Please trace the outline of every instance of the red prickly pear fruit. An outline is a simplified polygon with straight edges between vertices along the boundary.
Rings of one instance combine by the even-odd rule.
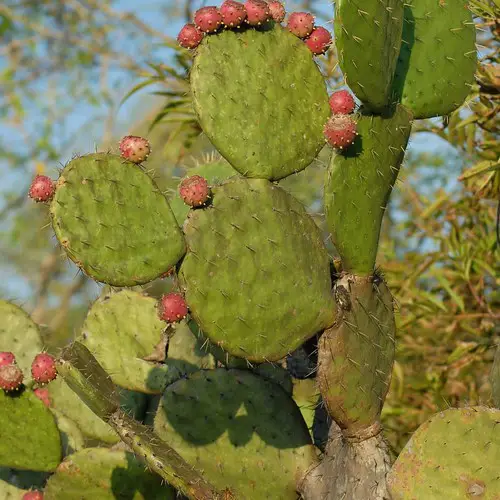
[[[265,1],[261,0],[248,0],[245,2],[245,6],[247,14],[247,18],[246,22],[252,26],[258,26],[267,22],[272,18],[271,12],[268,5]]]
[[[39,353],[34,359],[31,366],[31,372],[34,380],[39,383],[44,384],[49,383],[57,377],[57,373],[56,364],[54,358],[50,355],[46,353]]]
[[[14,354],[11,352],[0,352],[0,367],[14,364],[16,360]]]
[[[47,388],[35,388],[33,392],[36,397],[41,400],[46,407],[50,407],[51,405],[49,391]]]
[[[350,93],[346,90],[341,90],[331,94],[329,101],[330,107],[333,114],[349,114],[353,112],[355,107],[355,103],[354,99]]]
[[[201,32],[212,33],[217,32],[222,24],[222,17],[220,12],[218,8],[214,6],[209,6],[198,9],[195,13],[194,18],[195,25]]]
[[[49,177],[42,175],[37,175],[32,182],[29,191],[29,197],[38,202],[45,202],[51,200],[55,192],[55,183]]]
[[[210,197],[210,189],[206,179],[198,175],[194,175],[183,180],[179,187],[179,192],[181,197],[186,204],[192,207],[198,207],[204,205]]]
[[[151,147],[149,142],[147,139],[137,136],[126,136],[122,138],[119,144],[119,148],[122,157],[132,162],[137,164],[141,163],[146,160],[151,152]]]
[[[331,35],[329,31],[322,27],[318,27],[313,30],[309,37],[304,40],[306,44],[312,52],[316,55],[320,55],[326,53],[332,43],[332,39]]]
[[[193,23],[188,23],[181,29],[178,35],[177,40],[180,46],[187,49],[193,49],[197,47],[201,42],[204,36],[203,32],[201,32]]]
[[[233,28],[239,27],[246,20],[247,16],[247,12],[244,5],[242,3],[232,0],[226,0],[219,9],[222,17],[222,21],[225,26]]]
[[[169,323],[177,322],[183,319],[187,316],[188,310],[187,305],[182,295],[177,293],[168,293],[170,294],[163,295],[160,300],[159,311],[160,319]]]
[[[29,491],[23,495],[22,500],[42,500],[44,499],[44,495],[42,492],[38,491]]]
[[[300,38],[306,38],[313,32],[315,19],[312,14],[304,12],[294,12],[290,14],[287,25],[288,30],[293,34]]]
[[[272,17],[275,22],[280,23],[284,20],[286,13],[284,5],[279,1],[271,1],[268,5]]]
[[[329,144],[335,148],[342,149],[352,144],[356,136],[356,130],[357,126],[355,121],[350,115],[333,115],[326,124],[324,128],[324,134]]]
[[[0,388],[8,392],[17,390],[22,384],[24,377],[22,372],[19,367],[14,364],[10,364],[8,365],[0,366]]]

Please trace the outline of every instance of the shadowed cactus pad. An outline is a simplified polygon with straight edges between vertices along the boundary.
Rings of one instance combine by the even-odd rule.
[[[65,167],[58,181],[57,189],[50,210],[56,236],[69,257],[87,274],[95,280],[117,286],[132,286],[152,281],[177,263],[184,253],[185,245],[181,233],[169,204],[152,179],[138,166],[112,154],[97,153],[76,158]]]
[[[478,498],[488,500],[500,499],[500,485],[498,467],[500,460],[500,410],[484,407],[469,407],[471,408],[449,409],[433,416],[414,433],[396,461],[389,475],[389,487],[394,500],[411,500],[415,498],[429,500]]]
[[[449,0],[445,1],[425,0],[414,0],[405,4],[402,43],[394,80],[394,92],[404,106],[411,110],[416,119],[448,114],[460,107],[471,90],[477,65],[475,25],[465,0]]]
[[[101,448],[87,448],[67,457],[47,483],[44,500],[111,500],[120,499],[143,500],[175,500],[175,491],[167,485],[163,484],[159,477],[145,469],[143,464],[138,461],[132,453]]]
[[[368,108],[379,111],[391,103],[391,85],[399,54],[403,24],[403,0],[337,0],[335,4],[335,41],[339,57],[340,66],[346,78],[347,83],[355,94]]]
[[[152,354],[156,346],[161,341],[165,324],[159,319],[156,307],[156,300],[133,291],[125,290],[103,297],[95,302],[89,311],[82,328],[82,332],[78,340],[90,350],[98,361],[110,375],[114,383],[128,389],[148,393],[160,393],[165,385],[168,368],[163,365],[141,359]]]
[[[24,376],[24,384],[26,384],[32,379],[31,370],[31,364],[35,356],[43,350],[43,345],[39,330],[37,326],[23,309],[12,303],[0,299],[0,351],[8,351],[13,353],[17,364],[22,371]]]
[[[307,428],[295,403],[280,387],[247,371],[218,369],[214,371],[200,371],[169,386],[165,392],[155,420],[155,432],[176,450],[188,462],[204,471],[204,476],[220,489],[230,488],[237,498],[255,499],[260,498],[281,500],[297,498],[296,483],[307,469],[314,464],[316,456]]]
[[[299,202],[280,188],[265,180],[242,179],[228,182],[213,189],[213,203],[208,209],[192,211],[184,227],[189,250],[181,266],[179,275],[191,313],[205,335],[213,342],[234,355],[258,362],[279,360],[317,332],[334,324],[334,307],[329,270],[329,259],[318,228]]]
[[[354,144],[342,153],[333,156],[326,177],[324,194],[326,218],[333,242],[341,257],[344,270],[362,275],[372,274],[374,268],[381,225],[386,206],[404,156],[411,130],[411,115],[402,106],[398,106],[395,112],[388,116],[361,116],[358,121],[358,136]]]
[[[325,82],[307,46],[300,40],[278,24],[266,30],[249,29],[241,31],[226,31],[205,38],[198,48],[190,78],[195,107],[202,129],[224,157],[242,174],[248,177],[264,178],[277,180],[304,169],[311,163],[324,145],[323,128],[330,114]]]
[[[13,396],[7,395],[0,389],[0,467],[8,467],[27,470],[49,472],[54,470],[60,462],[62,453],[60,435],[54,417],[50,411],[32,392],[27,390]]]
[[[392,297],[385,283],[375,284],[371,277],[363,278],[352,275],[345,275],[337,282],[335,290],[337,302],[342,313],[337,325],[324,333],[319,342],[318,370],[317,377],[320,390],[329,413],[342,429],[347,429],[348,434],[355,434],[377,423],[390,382],[395,350],[395,324]]]

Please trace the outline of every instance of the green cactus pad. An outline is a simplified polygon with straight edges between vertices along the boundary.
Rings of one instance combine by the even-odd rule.
[[[48,472],[52,471],[59,465],[62,455],[60,435],[54,417],[48,408],[30,391],[26,390],[20,393],[6,395],[4,391],[0,391],[0,467],[8,467],[26,470]]]
[[[184,227],[189,250],[180,268],[179,277],[192,315],[206,336],[231,354],[257,362],[279,360],[317,332],[334,324],[335,310],[331,289],[329,259],[319,230],[302,205],[285,191],[266,180],[241,178],[214,188],[212,206],[206,209],[192,211]]]
[[[323,127],[330,115],[326,85],[309,49],[301,40],[279,25],[266,30],[253,29],[234,31],[226,30],[214,36],[205,37],[197,50],[190,78],[195,107],[202,129],[221,154],[242,174],[249,177],[277,180],[304,169],[313,161],[324,145]]]
[[[403,26],[403,0],[337,0],[335,4],[335,16],[334,21],[335,39],[340,65],[349,86],[356,96],[369,108],[375,111],[379,111],[391,103],[391,86],[400,50]]]
[[[310,378],[306,379],[293,379],[293,391],[292,396],[297,405],[298,406],[310,432],[312,433],[313,426],[316,408],[318,406],[320,399],[320,392],[315,378]]]
[[[411,130],[411,116],[402,106],[398,106],[395,112],[390,116],[360,116],[357,127],[359,135],[353,145],[340,154],[335,154],[332,158],[325,183],[324,198],[326,217],[328,228],[332,235],[332,240],[342,259],[343,269],[354,274],[367,275],[373,272],[377,253],[380,230],[385,208],[399,171]]]
[[[188,170],[185,177],[197,175],[204,177],[210,186],[215,186],[232,177],[238,174],[227,161],[222,159],[213,162],[197,166]],[[190,210],[190,206],[186,205],[180,196],[178,189],[177,188],[174,194],[170,199],[169,202],[176,219],[179,225],[182,226]]]
[[[10,351],[15,355],[18,366],[23,371],[25,384],[31,380],[31,365],[35,356],[43,351],[43,345],[38,327],[24,310],[12,303],[0,299],[0,351]]]
[[[492,387],[492,394],[493,404],[498,408],[500,408],[500,346],[497,347],[493,364],[491,371],[490,378],[491,383]]]
[[[49,480],[45,489],[44,500],[112,500],[119,499],[142,500],[175,500],[175,491],[167,485],[163,484],[158,476],[144,469],[144,465],[138,461],[132,453],[101,448],[89,448],[80,451],[68,457],[58,468],[56,472]]]
[[[337,326],[325,332],[320,339],[319,344],[317,380],[325,403],[329,413],[342,429],[347,429],[349,434],[354,434],[377,423],[391,379],[395,348],[395,325],[392,296],[384,282],[374,283],[372,277],[364,278],[352,275],[345,275],[337,282],[335,293],[341,316]]]
[[[220,489],[230,488],[236,498],[297,499],[296,483],[308,468],[315,463],[316,455],[309,433],[298,408],[290,397],[278,386],[247,371],[219,369],[212,371],[200,371],[169,386],[165,392],[155,420],[155,429],[158,436],[173,447],[188,462],[204,471],[204,476]]]
[[[411,110],[415,119],[419,119],[448,114],[460,107],[471,90],[477,63],[475,26],[466,0],[449,0],[445,1],[423,0],[405,2],[402,44],[394,79],[394,92],[404,106]]]
[[[68,255],[84,272],[95,280],[117,286],[132,286],[147,283],[158,277],[178,262],[185,252],[185,243],[169,204],[152,179],[138,166],[112,154],[96,153],[74,159],[62,171],[50,209],[55,234]]]
[[[500,410],[484,407],[469,407],[471,408],[449,409],[433,416],[414,433],[396,461],[388,477],[388,485],[394,500],[404,500],[421,499],[430,500],[479,498],[483,500],[494,500],[500,498],[500,482],[498,478],[498,466],[500,462]]]
[[[159,319],[155,299],[130,290],[123,290],[103,297],[97,300],[90,309],[84,323],[78,340],[90,350],[97,360],[109,374],[114,383],[130,390],[153,394],[162,392],[166,382],[168,367],[143,359],[151,354],[162,338],[165,323]]]
[[[60,431],[63,455],[66,456],[78,451],[85,447],[85,439],[83,434],[76,423],[72,420],[68,418],[62,413],[56,410],[52,409],[52,412],[56,419],[57,426]]]
[[[3,500],[22,500],[23,496],[27,491],[9,483],[9,482],[0,479],[0,497]]]

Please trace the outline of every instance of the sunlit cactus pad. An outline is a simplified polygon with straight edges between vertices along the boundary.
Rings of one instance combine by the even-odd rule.
[[[151,361],[147,361],[142,358],[150,356],[161,341],[165,325],[158,317],[155,299],[130,290],[124,290],[105,296],[97,300],[90,309],[84,323],[78,340],[90,350],[97,360],[109,374],[114,383],[125,388],[146,393],[161,393],[166,381],[167,367]]]
[[[337,0],[335,4],[335,39],[340,65],[349,86],[358,98],[370,109],[380,110],[391,102],[391,85],[400,49],[403,24],[403,0]]]
[[[386,206],[405,154],[405,149],[410,135],[412,116],[404,107],[398,106],[395,111],[382,116],[360,115],[358,122],[358,136],[353,145],[340,154],[333,155],[326,177],[324,193],[326,219],[333,242],[341,257],[344,270],[362,275],[367,275],[373,272],[377,253],[380,229]]]
[[[205,38],[197,50],[190,78],[195,108],[204,132],[219,151],[240,173],[248,177],[273,179],[277,180],[304,169],[311,163],[324,145],[323,128],[330,114],[326,85],[310,51],[304,43],[279,25],[275,25],[270,28],[260,30],[252,29],[233,31],[228,30]]]
[[[467,9],[467,0],[448,0],[444,1],[426,0],[414,0],[405,5],[401,51],[395,73],[394,89],[403,104],[412,111],[416,119],[448,114],[460,107],[471,90],[477,65],[476,42],[476,31],[471,12]]]
[[[146,283],[156,278],[178,262],[185,250],[185,244],[171,208],[151,177],[138,166],[112,154],[97,153],[75,158],[65,167],[59,178],[55,195],[50,208],[55,234],[68,255],[84,272],[97,281],[117,286],[131,286]]]
[[[136,458],[132,453],[121,451],[114,451],[104,448],[87,448],[67,457],[60,465],[55,473],[49,480],[46,486],[44,500],[113,500],[117,499],[150,500],[173,500],[175,496],[175,491],[167,485],[162,483],[160,477],[149,471]]]
[[[25,470],[51,472],[58,466],[61,459],[62,452],[60,436],[54,417],[48,408],[30,391],[26,390],[19,394],[7,395],[0,389],[0,467],[8,467]]]
[[[483,500],[494,500],[500,498],[499,466],[500,462],[500,410],[484,407],[471,407],[469,408],[449,409],[433,416],[415,432],[397,459],[389,476],[389,487],[394,500],[404,500],[423,499],[430,500],[479,498]]]
[[[281,500],[297,498],[296,483],[304,472],[314,463],[316,455],[305,423],[296,404],[280,387],[247,371],[219,369],[214,371],[200,371],[169,386],[164,395],[155,420],[155,429],[160,438],[166,441],[188,462],[203,471],[205,477],[220,489],[230,488],[236,498],[254,499],[261,498]]]
[[[0,300],[0,351],[7,351],[13,353],[16,359],[16,363],[23,372],[25,385],[32,378],[30,366],[35,356],[43,350],[43,345],[39,330],[37,326],[23,309],[12,303],[4,300]]]
[[[374,283],[372,278],[363,278],[347,274],[336,283],[336,298],[343,315],[337,325],[324,333],[319,341],[318,370],[317,376],[319,387],[328,411],[341,428],[346,429],[352,435],[377,423],[391,379],[395,348],[395,325],[392,296],[385,282]]]
[[[320,330],[332,325],[335,318],[335,311],[329,267],[329,259],[320,231],[299,202],[280,188],[264,179],[242,179],[230,181],[214,189],[212,205],[206,209],[193,211],[185,224],[184,229],[189,250],[181,266],[179,276],[192,315],[206,336],[213,342],[234,355],[258,362],[279,360]]]

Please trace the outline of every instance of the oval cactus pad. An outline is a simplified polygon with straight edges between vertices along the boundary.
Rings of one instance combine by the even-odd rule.
[[[276,25],[270,29],[262,30],[224,31],[217,35],[207,36],[198,48],[190,78],[196,112],[203,130],[220,153],[242,174],[248,177],[277,180],[304,169],[313,161],[324,145],[323,127],[330,115],[326,85],[309,49],[302,41],[280,26]]]
[[[169,204],[154,182],[140,167],[115,155],[96,153],[74,159],[64,169],[58,181],[55,195],[50,208],[55,233],[61,245],[72,260],[93,279],[116,286],[132,286],[152,281],[178,262],[185,252],[184,240]]]
[[[155,431],[158,436],[173,447],[187,462],[203,471],[204,477],[221,490],[229,488],[237,498],[246,499],[293,500],[297,499],[296,482],[308,468],[315,463],[316,454],[306,425],[296,404],[279,386],[247,371],[218,369],[213,371],[199,371],[169,386],[165,392],[155,419]]]
[[[319,229],[300,203],[282,189],[264,179],[242,179],[229,181],[213,189],[213,204],[206,209],[191,212],[184,227],[189,250],[181,266],[179,275],[192,316],[209,339],[235,356],[258,362],[278,360],[295,349],[314,334],[332,325],[335,317],[328,257]]]

